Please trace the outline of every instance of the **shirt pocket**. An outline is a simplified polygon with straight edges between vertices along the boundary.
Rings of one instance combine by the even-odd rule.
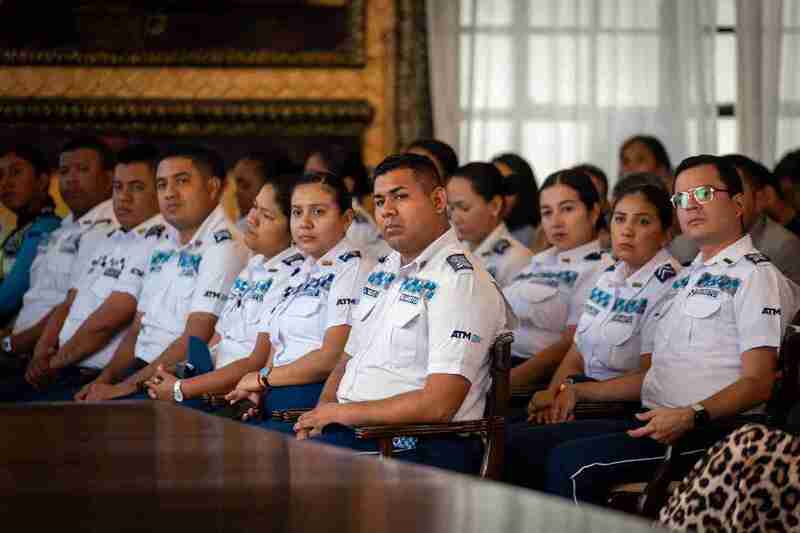
[[[321,339],[325,336],[320,319],[322,305],[320,299],[312,296],[301,296],[289,303],[284,313],[286,318],[286,323],[290,332],[290,336],[308,339]]]
[[[550,331],[560,332],[566,326],[567,316],[567,305],[560,296],[558,288],[535,283],[527,283],[519,288],[518,300],[521,304],[519,310],[515,309],[521,321],[528,321],[535,327]]]
[[[639,349],[640,343],[636,342],[635,335],[639,317],[625,314],[614,315],[607,323],[603,324],[601,334],[608,347],[609,360],[607,365],[612,369],[622,371],[634,369],[640,367],[640,356]]]
[[[171,302],[167,302],[166,309],[173,308],[174,319],[183,322],[185,321],[190,310],[196,287],[196,278],[183,276],[178,276],[172,280],[172,292],[175,298],[170,298]]]
[[[688,334],[689,343],[692,347],[706,349],[715,352],[719,350],[719,337],[722,333],[721,312],[722,303],[720,294],[715,298],[704,296],[689,297],[684,304],[683,313],[689,317],[689,330],[683,334]]]
[[[391,346],[387,354],[389,366],[397,369],[408,368],[413,365],[417,354],[417,342],[419,335],[419,326],[421,312],[420,307],[416,306],[400,306],[395,313],[391,320],[392,329],[390,342]]]
[[[356,308],[353,315],[357,322],[366,322],[372,315],[374,310],[377,305],[377,299],[375,298],[362,296],[357,307]]]

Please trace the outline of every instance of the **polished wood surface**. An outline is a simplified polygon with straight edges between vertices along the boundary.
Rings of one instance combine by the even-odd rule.
[[[575,507],[567,502],[493,482],[373,457],[360,457],[348,451],[309,442],[299,442],[277,434],[162,402],[118,402],[92,405],[50,404],[0,407],[0,427],[3,435],[0,450],[0,511],[6,531],[10,524],[20,524],[23,531],[124,531],[143,530],[169,532],[232,531],[393,531],[524,532],[547,531],[568,532],[651,531],[647,523],[589,506]]]

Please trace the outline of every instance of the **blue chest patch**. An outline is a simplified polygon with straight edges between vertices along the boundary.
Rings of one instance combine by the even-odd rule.
[[[267,279],[256,282],[248,293],[246,298],[258,302],[263,302],[264,296],[270,289],[273,283],[273,279]]]
[[[370,284],[384,289],[388,289],[396,278],[395,274],[383,271],[378,271],[370,274],[367,281]]]
[[[562,284],[569,288],[573,287],[578,277],[578,273],[574,271],[542,271],[538,272],[532,272],[518,275],[515,279],[527,280],[531,282],[552,287],[557,287]]]
[[[418,295],[428,301],[432,300],[435,295],[438,285],[433,281],[417,278],[409,278],[404,280],[400,288],[401,292],[412,295]]]
[[[713,275],[709,273],[704,273],[697,282],[695,286],[701,288],[717,288],[724,292],[734,296],[741,284],[741,282],[738,278],[734,278],[723,275]]]
[[[288,287],[284,292],[284,298],[288,297],[295,294],[299,296],[309,296],[318,297],[322,291],[329,291],[335,276],[332,272],[322,277],[310,279],[307,281],[295,287]]]
[[[150,272],[160,272],[164,264],[168,262],[174,254],[174,251],[156,251],[151,256],[149,268]]]
[[[589,297],[590,301],[601,307],[606,308],[608,307],[611,301],[612,296],[611,294],[596,287],[592,289]]]
[[[673,282],[672,289],[680,290],[681,289],[687,286],[689,281],[689,276],[686,276]]]
[[[618,298],[614,303],[612,310],[614,313],[637,314],[642,315],[646,310],[649,301],[645,298],[641,299],[628,299]]]
[[[188,253],[189,252],[181,251],[178,259],[179,275],[187,277],[195,277],[199,272],[199,268],[201,260],[201,256]]]

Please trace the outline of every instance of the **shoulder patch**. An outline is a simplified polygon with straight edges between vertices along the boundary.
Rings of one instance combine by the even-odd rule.
[[[361,258],[361,252],[357,250],[353,250],[355,251],[349,251],[343,254],[338,257],[339,260],[346,263],[347,262],[351,259],[354,258]]]
[[[618,263],[615,263],[613,264],[607,268],[606,268],[604,272],[613,272],[615,269]]]
[[[507,239],[504,238],[497,241],[493,247],[494,252],[501,255],[504,254],[511,245],[511,242]]]
[[[453,269],[456,272],[463,270],[474,270],[473,266],[464,254],[454,254],[447,257],[446,261]]]
[[[592,261],[597,261],[601,259],[602,257],[602,253],[600,252],[595,252],[585,255],[583,260]]]
[[[757,265],[761,263],[770,262],[770,259],[765,254],[758,252],[754,253],[746,254],[743,256],[749,261]]]
[[[227,229],[217,230],[213,235],[216,244],[232,239],[231,232]]]
[[[282,260],[282,261],[285,265],[290,266],[295,262],[298,261],[302,261],[304,260],[304,256],[300,253],[296,253],[296,254]]]
[[[385,256],[379,257],[377,261],[382,264],[386,262],[389,256],[387,255],[383,255]]]
[[[659,281],[663,283],[669,279],[675,277],[677,274],[671,264],[668,263],[663,265],[656,270],[654,274]]]
[[[154,237],[158,239],[160,238],[166,229],[165,225],[161,224],[158,224],[153,226],[148,229],[144,236],[146,238]]]

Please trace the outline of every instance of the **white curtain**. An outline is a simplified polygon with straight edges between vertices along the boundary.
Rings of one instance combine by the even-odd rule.
[[[426,0],[426,10],[428,26],[429,60],[429,67],[431,87],[431,102],[435,137],[456,147],[458,141],[458,131],[460,116],[458,97],[458,84],[459,78],[457,57],[459,53],[458,48],[459,37],[458,33],[459,5],[456,0]]]
[[[777,149],[780,81],[781,76],[782,18],[783,0],[756,1],[748,0],[737,0],[737,39],[738,87],[736,109],[739,125],[739,151],[770,166],[774,163]],[[789,76],[789,82],[796,74],[784,69],[784,74]],[[792,0],[793,5],[797,5],[796,0]]]
[[[612,178],[618,173],[618,151],[623,139],[640,132],[662,138],[674,162],[694,152],[716,152],[716,101],[714,97],[714,35],[716,20],[716,2],[709,0],[429,0],[430,16],[440,22],[431,25],[431,52],[436,132],[453,132],[453,116],[459,117],[457,149],[463,161],[488,159],[504,150],[518,152],[532,163],[540,179],[551,172],[582,162],[591,162],[605,169]],[[453,76],[457,72],[457,109],[453,92],[435,94],[446,82],[435,82],[437,76]],[[434,44],[456,38],[458,47],[458,66],[446,72],[437,64],[452,64],[452,50]],[[441,99],[449,102],[448,123],[440,122]],[[447,4],[457,6],[458,18],[445,12]]]
[[[781,50],[778,70],[779,74],[775,81],[777,89],[777,114],[771,126],[775,129],[775,148],[771,155],[779,158],[788,151],[800,148],[800,0],[784,0],[783,5],[782,22],[783,28],[767,38],[777,39]]]

